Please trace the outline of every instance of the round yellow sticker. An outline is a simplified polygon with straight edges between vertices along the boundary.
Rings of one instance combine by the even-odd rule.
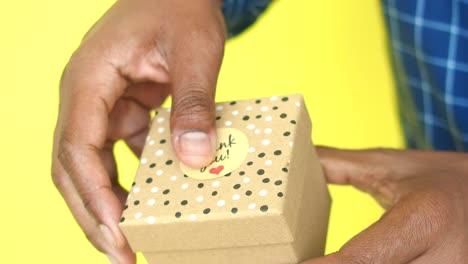
[[[180,166],[181,170],[189,177],[196,179],[212,179],[224,176],[239,167],[246,157],[249,149],[249,144],[247,136],[239,130],[234,128],[218,128],[217,131],[216,155],[212,162],[207,166],[200,169],[195,169],[185,165],[181,161]]]

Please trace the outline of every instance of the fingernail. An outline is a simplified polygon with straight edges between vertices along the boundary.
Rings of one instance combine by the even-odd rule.
[[[208,134],[200,131],[189,131],[191,132],[186,132],[180,135],[179,140],[179,148],[181,155],[183,155],[187,162],[188,160],[189,165],[195,165],[204,166],[212,157],[214,150],[210,138]]]
[[[110,228],[103,224],[101,224],[100,223],[99,228],[104,238],[111,247],[115,248],[117,247],[117,243],[115,238]]]

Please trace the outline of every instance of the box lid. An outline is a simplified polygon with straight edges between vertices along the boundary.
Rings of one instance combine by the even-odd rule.
[[[216,107],[218,135],[218,148],[215,161],[206,168],[194,170],[180,163],[177,159],[170,143],[169,118],[171,109],[159,109],[156,113],[141,158],[140,164],[123,212],[120,225],[133,250],[150,252],[180,250],[193,250],[284,243],[292,242],[294,238],[303,186],[305,163],[314,162],[318,163],[318,159],[300,155],[310,148],[311,123],[301,95],[285,96],[219,103]]]

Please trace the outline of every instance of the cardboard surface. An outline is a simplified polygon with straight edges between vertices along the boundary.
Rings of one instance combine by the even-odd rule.
[[[148,253],[144,255],[148,263],[160,263],[183,264],[199,263],[236,264],[269,264],[273,263],[290,264],[294,264],[299,262],[293,246],[290,242],[286,244],[279,244],[259,246],[229,248],[208,250],[186,251],[178,251],[154,253]]]
[[[250,264],[270,264],[274,263],[289,264],[298,263],[311,258],[323,255],[327,231],[328,216],[330,201],[326,188],[317,188],[314,192],[310,190],[309,186],[325,186],[325,182],[323,177],[316,177],[316,175],[321,175],[321,169],[316,162],[307,162],[304,167],[305,181],[303,187],[304,193],[300,207],[301,213],[294,236],[294,241],[290,243],[265,245],[259,246],[223,248],[206,250],[179,251],[157,252],[158,253],[146,252],[144,255],[149,263],[163,263],[186,264],[197,263]],[[309,145],[310,157],[316,158],[315,150]]]
[[[262,259],[271,263],[293,263],[307,256],[322,254],[326,235],[330,200],[317,157],[310,140],[311,126],[307,111],[300,95],[287,96],[223,103],[217,105],[217,127],[227,133],[218,143],[220,147],[217,156],[222,157],[199,173],[189,173],[177,160],[170,144],[169,121],[170,110],[160,109],[155,117],[141,158],[141,162],[121,220],[121,227],[134,251],[143,251],[150,262],[157,254],[162,259],[157,263],[166,263],[165,258],[179,257],[179,262],[168,263],[184,263],[184,256],[193,263],[216,263],[238,251],[240,256],[258,253],[251,263],[261,263]],[[275,247],[288,261],[277,262],[265,257]],[[238,140],[244,136],[248,140],[248,148],[238,147],[242,145]],[[196,256],[201,262],[192,262]],[[228,133],[233,128],[237,131]],[[238,258],[241,263],[247,263]]]

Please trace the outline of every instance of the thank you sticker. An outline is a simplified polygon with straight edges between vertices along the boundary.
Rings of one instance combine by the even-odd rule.
[[[249,146],[248,140],[245,134],[239,130],[234,128],[218,128],[217,131],[216,155],[212,161],[208,166],[199,169],[195,169],[185,165],[181,161],[180,166],[183,173],[189,177],[196,179],[212,179],[224,176],[239,167],[246,157],[248,152]]]

